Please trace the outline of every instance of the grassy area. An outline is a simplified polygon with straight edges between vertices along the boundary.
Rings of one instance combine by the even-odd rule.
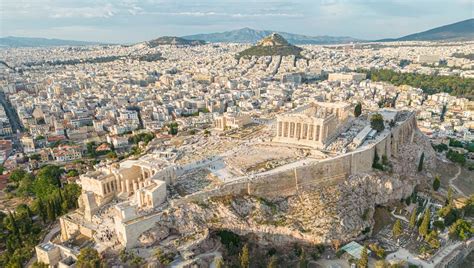
[[[461,174],[459,175],[457,179],[453,181],[453,184],[463,191],[464,194],[469,195],[473,194],[474,192],[474,172],[472,171],[467,170],[466,168],[462,168]]]
[[[458,171],[458,167],[453,163],[446,163],[441,161],[437,161],[437,164],[435,170],[433,170],[434,174],[435,174],[440,176],[441,186],[446,189],[447,189],[448,185],[449,185],[449,181]]]

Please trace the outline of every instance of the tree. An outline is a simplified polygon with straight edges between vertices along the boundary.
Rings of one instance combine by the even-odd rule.
[[[22,179],[28,173],[24,170],[20,169],[14,169],[16,170],[12,171],[9,177],[9,180],[15,182],[15,183],[19,183]]]
[[[82,249],[81,249],[77,259],[76,266],[76,267],[81,268],[99,268],[104,267],[104,265],[100,257],[98,252],[94,248],[86,247]]]
[[[385,127],[384,124],[384,120],[382,115],[378,113],[372,115],[370,121],[371,123],[371,127],[379,132],[383,131]]]
[[[306,254],[304,249],[302,247],[301,252],[299,260],[299,268],[307,268],[308,264],[308,262],[306,258]]]
[[[278,266],[278,259],[276,255],[273,255],[270,259],[269,263],[268,264],[267,268],[277,268]]]
[[[383,170],[383,165],[379,163],[380,157],[378,155],[376,147],[374,151],[374,156],[372,166],[372,168],[376,169]]]
[[[418,172],[421,172],[423,169],[424,153],[425,152],[423,152],[420,157],[418,167]]]
[[[410,218],[409,222],[409,226],[412,228],[415,228],[416,227],[417,213],[417,208],[415,207],[412,212]]]
[[[112,151],[110,152],[108,152],[106,156],[107,158],[112,159],[116,159],[118,157],[116,152]]]
[[[224,266],[224,262],[222,257],[216,257],[214,261],[215,263],[215,268],[223,268]]]
[[[438,191],[438,190],[440,187],[440,180],[439,176],[435,176],[433,183],[433,190]]]
[[[37,262],[37,261],[33,263],[31,267],[32,268],[47,268],[50,266],[42,262]]]
[[[428,235],[429,230],[430,226],[430,221],[431,215],[430,210],[428,207],[425,211],[422,222],[419,229],[419,234],[424,237]]]
[[[361,115],[362,111],[362,105],[359,101],[359,104],[358,102],[354,109],[354,115],[355,117],[359,117]]]
[[[440,246],[440,242],[438,236],[438,234],[436,230],[432,230],[427,236],[425,240],[430,246],[430,247],[434,249],[438,249]]]
[[[474,231],[474,230],[471,225],[471,222],[467,221],[463,219],[458,219],[454,224],[450,226],[449,231],[449,235],[463,241],[468,239],[473,235]]]
[[[379,260],[375,262],[375,268],[388,268],[389,266],[385,260]]]
[[[401,235],[403,231],[400,220],[398,219],[397,219],[394,224],[393,226],[392,233],[395,238],[397,238]]]
[[[357,267],[362,268],[368,268],[368,251],[366,246],[365,245],[361,252]]]
[[[249,266],[249,251],[248,246],[249,245],[245,244],[242,249],[242,251],[240,255],[240,260],[241,268],[248,268]]]
[[[453,200],[453,191],[451,187],[449,185],[447,193],[447,204],[452,204]]]

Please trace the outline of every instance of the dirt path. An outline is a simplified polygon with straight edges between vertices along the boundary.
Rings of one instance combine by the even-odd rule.
[[[456,186],[455,186],[453,182],[458,178],[461,173],[462,170],[460,166],[458,166],[458,172],[449,180],[449,184],[454,190],[460,194],[465,197],[466,195]]]

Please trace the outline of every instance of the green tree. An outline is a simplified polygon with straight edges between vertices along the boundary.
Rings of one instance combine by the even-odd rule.
[[[449,186],[448,185],[447,198],[447,204],[449,205],[453,203],[453,191],[451,187]]]
[[[89,247],[84,247],[86,248],[81,249],[78,256],[76,264],[76,267],[81,268],[99,268],[104,267],[104,265],[100,257],[98,252],[94,249]]]
[[[308,264],[308,263],[305,250],[302,247],[301,252],[299,259],[299,268],[307,268]]]
[[[436,176],[435,177],[433,183],[433,190],[438,191],[438,190],[440,187],[440,179],[438,175]]]
[[[425,240],[430,246],[430,247],[434,249],[438,249],[440,246],[440,242],[438,236],[438,234],[436,230],[432,230],[427,236]]]
[[[410,218],[409,222],[409,226],[412,228],[415,228],[416,226],[417,215],[417,211],[416,207],[415,207],[412,212]]]
[[[223,268],[224,266],[224,262],[222,257],[216,257],[215,260],[215,268]]]
[[[398,238],[403,232],[402,226],[400,221],[401,220],[397,219],[394,224],[393,226],[392,233],[395,238]]]
[[[245,244],[242,249],[242,251],[240,255],[240,264],[241,268],[248,268],[249,266],[250,261],[249,260],[249,249],[247,244]]]
[[[274,256],[271,256],[269,262],[267,266],[267,268],[277,268],[278,266],[278,259],[276,255],[272,255]]]
[[[368,268],[368,251],[366,246],[365,245],[361,252],[360,259],[359,259],[357,267],[360,268]]]
[[[110,151],[112,152],[108,152],[106,156],[107,158],[112,159],[117,159],[117,157],[118,157],[116,152]]]
[[[449,230],[449,234],[450,236],[458,239],[463,241],[468,239],[472,236],[474,232],[474,228],[471,226],[471,222],[467,221],[463,219],[458,219],[455,223],[450,226]]]
[[[34,262],[31,267],[32,268],[47,268],[50,266],[42,262]]]
[[[79,175],[79,173],[76,169],[72,169],[68,171],[66,175],[68,178],[75,177]]]
[[[421,172],[423,169],[424,153],[425,152],[423,152],[420,157],[418,167],[418,172]]]
[[[25,170],[21,169],[14,169],[16,170],[12,171],[9,177],[9,180],[15,182],[15,183],[19,183],[27,173]]]
[[[359,101],[359,103],[357,103],[354,109],[354,115],[355,117],[359,117],[362,113],[362,105]]]
[[[388,268],[389,266],[385,260],[379,260],[375,262],[375,268]]]
[[[384,124],[384,120],[382,115],[378,113],[376,113],[372,115],[370,119],[371,125],[371,127],[379,132],[383,131],[385,127]]]
[[[419,234],[424,237],[428,235],[429,230],[430,226],[430,221],[431,215],[430,210],[431,209],[427,208],[424,213],[422,222],[419,228]]]

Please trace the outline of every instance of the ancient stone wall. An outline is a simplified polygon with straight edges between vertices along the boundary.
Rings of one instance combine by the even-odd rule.
[[[398,157],[398,148],[405,143],[412,142],[414,132],[417,128],[416,123],[415,114],[411,113],[406,120],[394,127],[383,137],[379,137],[375,143],[345,154],[319,162],[277,172],[267,172],[263,175],[241,179],[241,180],[221,185],[219,188],[207,191],[195,193],[178,200],[172,201],[177,205],[187,202],[204,200],[210,197],[217,196],[246,194],[263,197],[282,197],[294,195],[301,188],[317,185],[333,184],[346,179],[349,175],[369,172],[371,171],[374,158],[376,152],[380,159],[385,155],[388,159]]]
[[[118,233],[118,238],[121,244],[127,247],[134,247],[138,243],[138,239],[141,234],[154,227],[156,223],[160,220],[162,214],[154,214],[152,215],[146,216],[135,219],[118,225],[119,226]]]

